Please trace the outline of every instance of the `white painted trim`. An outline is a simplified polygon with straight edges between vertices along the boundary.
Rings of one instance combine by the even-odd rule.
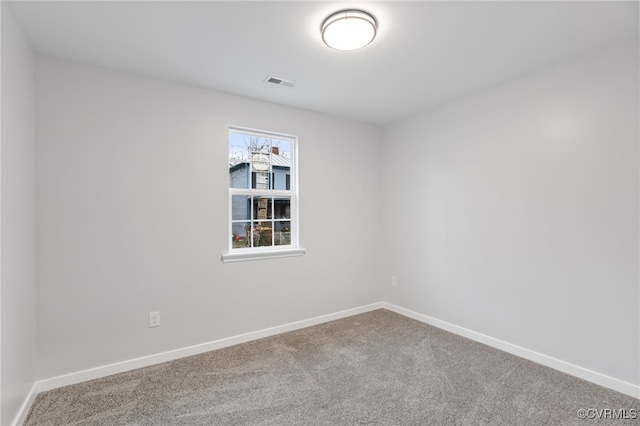
[[[111,364],[38,381],[34,385],[28,397],[23,404],[16,418],[15,424],[20,425],[25,421],[37,393],[112,375],[218,349],[259,339],[320,324],[383,308],[402,315],[504,351],[554,369],[636,398],[640,399],[640,386],[629,383],[519,346],[419,313],[385,302],[378,302],[372,304],[260,330],[188,347]]]
[[[517,356],[599,385],[633,397],[640,399],[640,386],[617,379],[540,353],[520,346],[509,343],[475,331],[462,327],[385,302],[381,302],[382,307],[399,314],[487,345]]]
[[[222,262],[232,262],[296,256],[304,255],[306,250],[300,247],[299,232],[299,205],[298,136],[270,131],[265,131],[239,126],[230,126],[227,132],[231,132],[262,137],[270,137],[282,140],[287,140],[291,143],[290,162],[291,160],[290,171],[291,185],[289,190],[264,190],[249,188],[229,188],[228,209],[228,251],[220,257]],[[233,229],[232,200],[233,196],[242,194],[264,196],[276,196],[280,195],[290,197],[290,216],[289,221],[291,225],[290,234],[291,243],[288,249],[275,246],[271,248],[281,254],[275,255],[261,249],[250,255],[245,254],[238,249],[233,250]]]
[[[29,393],[18,411],[16,416],[12,425],[23,425],[26,421],[29,413],[33,404],[38,393],[37,381],[32,387]]]
[[[382,308],[382,302],[372,304],[295,322],[217,340],[210,342],[138,358],[89,369],[43,380],[37,382],[37,391],[41,392],[78,383],[157,364],[182,358],[251,341],[340,319]]]
[[[306,254],[306,249],[302,248],[297,248],[295,249],[282,249],[258,251],[252,251],[222,254],[221,259],[222,263],[228,263],[245,261],[256,260],[261,260],[274,258],[278,258],[300,256]]]

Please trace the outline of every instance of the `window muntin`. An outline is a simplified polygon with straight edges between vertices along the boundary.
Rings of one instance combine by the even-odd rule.
[[[230,215],[230,240],[229,253],[291,249],[297,248],[297,206],[295,182],[296,170],[295,158],[296,138],[292,136],[234,128],[229,130],[229,193]]]

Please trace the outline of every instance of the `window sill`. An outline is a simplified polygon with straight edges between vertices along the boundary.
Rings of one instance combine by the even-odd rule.
[[[240,253],[226,253],[221,256],[221,262],[226,263],[259,260],[288,257],[301,256],[306,253],[306,249],[302,248],[298,248],[296,249],[287,249],[267,251],[242,252]]]

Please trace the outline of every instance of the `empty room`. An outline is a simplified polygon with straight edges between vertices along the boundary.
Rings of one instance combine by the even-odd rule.
[[[0,288],[0,425],[402,425],[637,424],[640,420],[640,34],[638,1],[424,1],[324,2],[302,1],[15,1],[1,3]]]

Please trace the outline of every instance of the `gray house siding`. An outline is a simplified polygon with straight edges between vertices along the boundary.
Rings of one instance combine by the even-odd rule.
[[[235,188],[250,188],[255,187],[255,177],[253,177],[248,163],[240,163],[230,167],[229,173],[230,187]],[[233,196],[232,203],[233,220],[245,220],[249,222],[251,218],[250,210],[250,199],[246,196]],[[273,180],[275,190],[285,190],[290,189],[290,167],[273,166],[271,179]],[[244,237],[246,234],[244,223],[234,223],[232,227],[232,233],[234,237],[239,236]]]

